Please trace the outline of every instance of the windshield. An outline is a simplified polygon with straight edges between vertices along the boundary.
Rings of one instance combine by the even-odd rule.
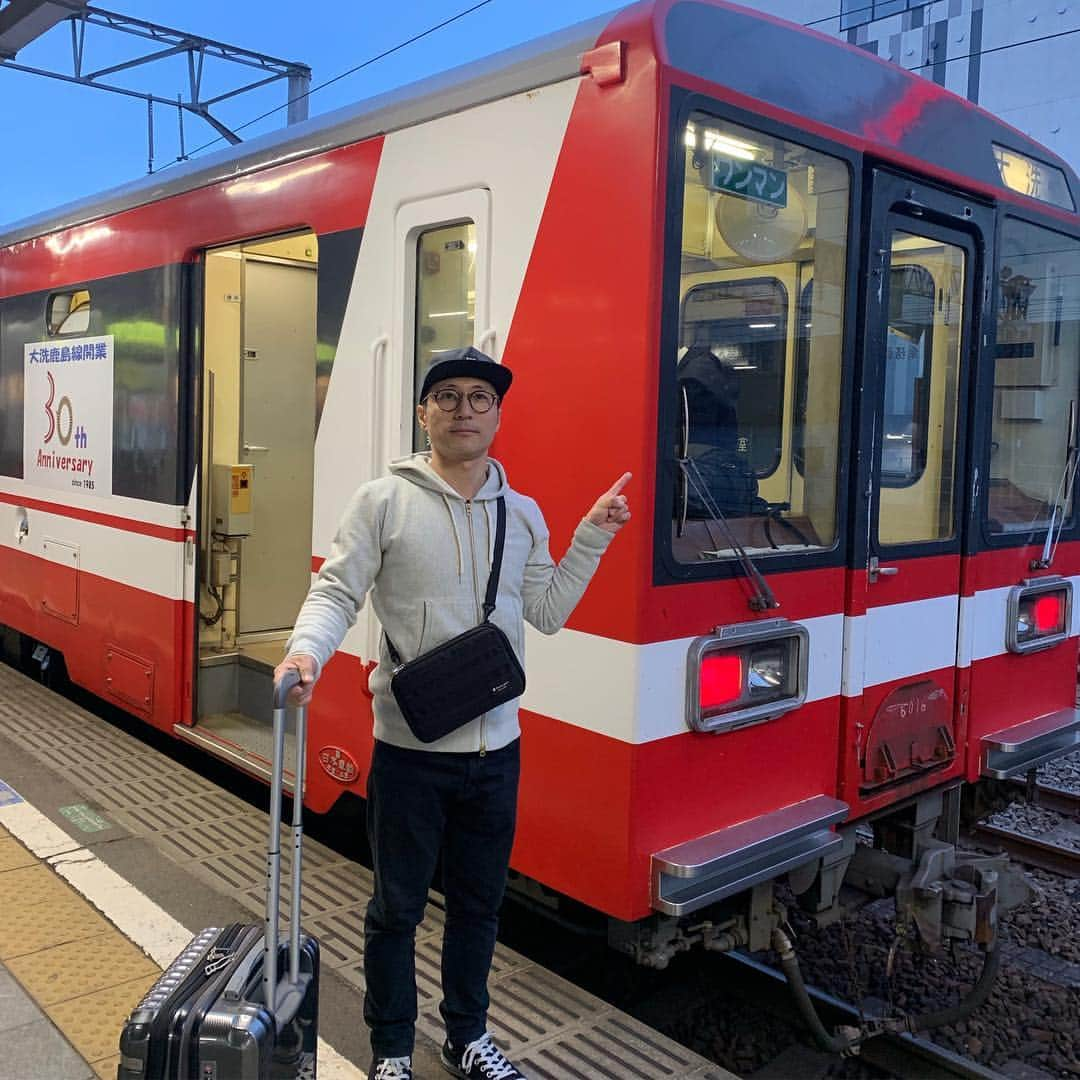
[[[679,136],[685,155],[682,213],[678,350],[668,362],[675,364],[676,429],[671,436],[671,467],[676,480],[671,532],[673,555],[682,564],[736,558],[739,545],[752,555],[830,548],[836,540],[837,464],[849,184],[847,164],[822,153],[696,112]],[[718,513],[726,518],[730,531],[714,527]]]
[[[1065,502],[1064,475],[1070,437],[1069,425],[1080,382],[1080,241],[1036,225],[1010,218],[1003,225],[997,268],[997,330],[994,369],[994,404],[986,521],[992,534],[1025,534],[1047,528],[1055,504]],[[1057,521],[1071,513],[1071,506],[1061,505]]]

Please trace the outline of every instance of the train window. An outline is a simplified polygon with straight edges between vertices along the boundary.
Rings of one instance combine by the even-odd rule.
[[[881,482],[884,486],[901,487],[915,483],[925,470],[928,441],[927,425],[932,371],[934,314],[936,289],[934,279],[924,267],[914,264],[896,265],[896,257],[890,269],[889,312],[884,380],[883,443],[881,458]]]
[[[471,220],[422,231],[416,239],[416,311],[414,333],[414,387],[420,387],[427,370],[442,352],[473,344],[476,300],[476,226]],[[424,447],[424,433],[414,419],[413,449],[418,450]]]
[[[86,333],[89,329],[91,308],[90,303],[90,292],[84,289],[68,292],[51,294],[47,303],[47,332],[49,336]]]
[[[787,292],[779,279],[768,279],[712,283],[693,286],[684,298],[681,331],[683,353],[678,380],[687,393],[689,444],[722,445],[725,439],[734,440],[733,448],[747,456],[749,467],[760,480],[771,475],[781,464],[787,324]],[[740,431],[714,431],[720,420],[711,394],[702,391],[728,367],[733,374],[732,393],[739,402]],[[703,370],[693,357],[710,353]]]
[[[752,553],[793,553],[830,547],[835,544],[841,365],[849,186],[847,164],[803,146],[697,112],[679,135],[686,158],[681,210],[680,319],[672,389],[677,423],[671,442],[675,494],[671,547],[677,562],[698,563],[734,557],[733,540]],[[805,322],[814,326],[799,352],[798,338]],[[815,289],[801,290],[812,276]]]
[[[961,360],[966,252],[958,246],[897,230],[892,235],[885,362],[882,377],[883,416],[878,462],[880,491],[878,537],[882,545],[943,540],[955,534],[953,503],[958,394]]]
[[[35,303],[32,313],[28,311],[25,299],[9,298],[0,302],[0,475],[22,478],[23,472],[24,373],[24,354],[23,343],[31,332],[28,325],[20,326],[19,314],[23,314],[36,321],[41,311]],[[21,303],[23,311],[18,311]]]
[[[1046,527],[1055,504],[1066,514],[1071,512],[1071,487],[1066,476],[1070,417],[1075,411],[1080,383],[1080,240],[1009,217],[1002,228],[997,270],[998,289],[993,411],[987,511],[990,532],[1027,534],[1032,530]]]

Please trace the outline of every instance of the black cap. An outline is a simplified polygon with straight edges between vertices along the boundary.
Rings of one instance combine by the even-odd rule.
[[[492,385],[500,399],[504,397],[510,386],[513,378],[511,370],[473,347],[469,346],[446,351],[440,354],[426,373],[418,400],[423,401],[433,385],[443,380],[458,377],[475,377],[486,381]]]

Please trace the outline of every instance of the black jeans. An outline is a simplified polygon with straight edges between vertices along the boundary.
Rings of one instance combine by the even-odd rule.
[[[461,1046],[484,1034],[489,1001],[487,986],[515,826],[519,768],[519,741],[485,755],[409,750],[376,741],[368,783],[368,832],[374,860],[375,890],[365,917],[365,979],[364,1018],[369,1028],[375,1057],[409,1056],[413,1051],[417,1003],[414,948],[415,928],[421,922],[440,850],[443,856],[446,915],[442,959],[442,1013],[450,1041]]]

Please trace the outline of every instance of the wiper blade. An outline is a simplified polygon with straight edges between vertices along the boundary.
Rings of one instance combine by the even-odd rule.
[[[748,600],[751,610],[762,611],[779,608],[780,604],[764,577],[735,535],[727,519],[708,490],[695,461],[690,457],[676,458],[687,481],[693,488],[713,520],[721,526],[731,547],[745,575],[754,589],[754,595]]]
[[[1074,484],[1080,459],[1080,448],[1077,444],[1076,417],[1076,400],[1072,399],[1069,406],[1065,466],[1057,489],[1041,557],[1031,562],[1031,569],[1048,569],[1052,564],[1064,525],[1067,511],[1072,499]]]

